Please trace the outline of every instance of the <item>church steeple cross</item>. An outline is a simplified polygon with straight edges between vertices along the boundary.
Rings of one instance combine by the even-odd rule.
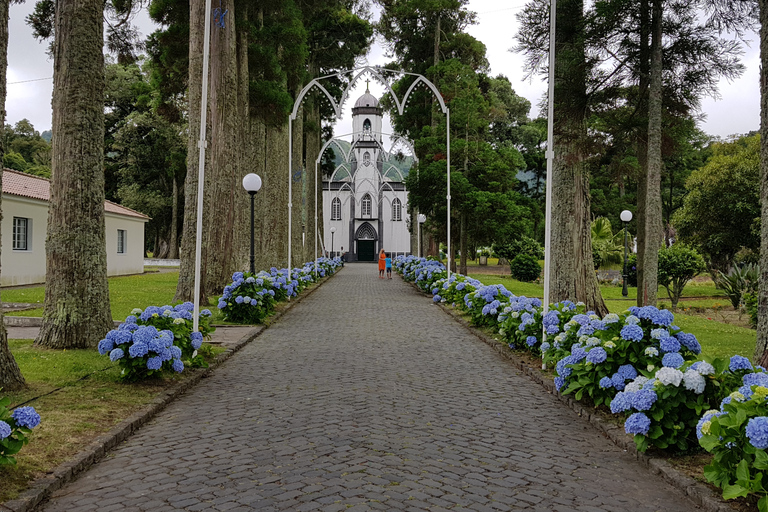
[[[370,93],[369,89],[369,85],[370,79],[367,79],[365,80],[366,84],[366,93]]]

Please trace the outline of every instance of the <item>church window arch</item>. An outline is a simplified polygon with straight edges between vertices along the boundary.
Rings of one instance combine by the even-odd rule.
[[[397,198],[395,198],[392,204],[392,221],[402,221],[402,206],[401,201]]]
[[[372,213],[372,199],[370,195],[366,193],[363,197],[361,201],[361,208],[363,217],[371,217]]]
[[[367,151],[366,151],[363,156],[363,165],[368,166],[370,165],[371,161],[371,156],[369,152]]]
[[[338,197],[333,199],[331,207],[331,220],[342,220],[341,213],[341,202]]]
[[[363,130],[366,132],[370,132],[372,127],[371,122],[369,119],[365,119],[363,123]]]

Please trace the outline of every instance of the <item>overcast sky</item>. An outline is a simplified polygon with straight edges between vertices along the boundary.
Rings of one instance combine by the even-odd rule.
[[[10,5],[10,33],[7,80],[6,123],[14,124],[24,118],[29,119],[38,131],[49,130],[51,125],[52,63],[46,54],[47,44],[34,40],[24,20],[34,7],[34,0],[28,0],[25,4]],[[517,29],[516,15],[525,4],[525,0],[470,0],[469,8],[478,13],[479,24],[469,27],[468,32],[485,44],[493,76],[501,74],[509,77],[517,94],[528,99],[532,105],[531,117],[538,115],[538,106],[547,84],[535,76],[531,82],[523,80],[522,57],[508,50],[515,44],[512,38]],[[702,109],[707,119],[701,126],[706,133],[722,137],[759,129],[759,48],[756,42],[746,51],[742,61],[747,68],[742,77],[732,83],[722,82],[720,86],[721,100],[704,99]],[[377,46],[367,58],[370,65],[379,65],[389,61]],[[343,134],[350,130],[350,117],[347,113],[336,128],[336,133]],[[352,101],[347,104],[348,109],[357,97],[365,91],[364,83],[350,95]],[[372,83],[371,92],[379,97],[383,90]],[[152,29],[145,16],[141,24],[147,33]]]

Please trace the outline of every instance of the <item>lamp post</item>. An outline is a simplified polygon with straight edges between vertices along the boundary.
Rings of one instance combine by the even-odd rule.
[[[421,234],[422,225],[426,220],[426,216],[423,214],[418,214],[417,221],[418,219],[418,257],[420,258],[422,257]]]
[[[254,241],[254,232],[255,228],[254,223],[254,201],[256,193],[259,191],[262,185],[262,180],[256,173],[249,173],[243,178],[242,183],[245,190],[249,193],[251,201],[251,228],[250,259],[250,273],[255,275],[255,264]]]
[[[624,255],[623,278],[623,282],[622,297],[628,297],[627,280],[627,265],[628,255],[627,232],[627,228],[628,224],[632,219],[632,213],[628,210],[621,211],[620,218],[624,225]]]
[[[334,253],[334,236],[336,229],[335,227],[331,227],[330,230],[332,238],[331,249],[331,256],[333,259]]]

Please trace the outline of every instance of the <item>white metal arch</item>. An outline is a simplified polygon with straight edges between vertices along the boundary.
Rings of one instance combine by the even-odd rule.
[[[397,108],[398,114],[403,115],[408,99],[418,85],[422,84],[430,90],[439,103],[441,110],[446,116],[446,127],[447,211],[447,271],[449,277],[452,262],[451,239],[451,214],[450,171],[451,158],[450,145],[450,110],[445,103],[440,92],[434,84],[422,75],[403,71],[391,70],[379,67],[364,66],[362,67],[314,79],[302,89],[294,102],[294,106],[288,120],[288,135],[289,139],[288,156],[289,167],[288,178],[288,268],[292,268],[292,212],[293,138],[292,127],[293,121],[297,118],[299,109],[309,93],[315,88],[319,89],[328,100],[338,120],[342,116],[341,108],[347,99],[352,88],[362,76],[369,75],[386,88]],[[342,78],[351,74],[352,78],[342,94],[340,101],[336,101],[333,96],[320,82],[334,77]],[[393,74],[399,76],[411,76],[416,78],[401,99],[397,96],[385,74]],[[315,197],[317,197],[317,172],[318,160],[315,164]],[[315,224],[317,227],[317,207],[315,207]]]

